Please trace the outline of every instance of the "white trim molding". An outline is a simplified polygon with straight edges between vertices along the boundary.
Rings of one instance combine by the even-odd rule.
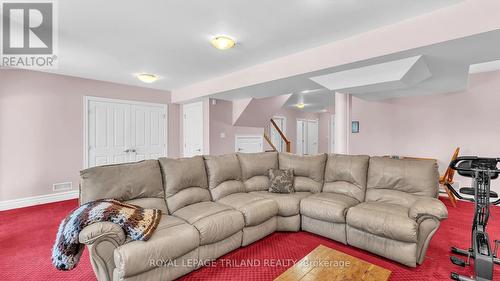
[[[0,201],[0,211],[2,211],[20,208],[50,203],[74,199],[79,197],[79,190],[71,190],[69,191],[44,195],[14,199],[10,200]]]

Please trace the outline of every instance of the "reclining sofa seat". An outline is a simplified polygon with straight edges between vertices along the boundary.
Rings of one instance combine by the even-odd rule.
[[[168,210],[174,216],[183,220],[194,227],[199,234],[198,260],[197,265],[201,266],[203,262],[207,262],[215,259],[241,246],[242,236],[242,230],[244,226],[244,219],[242,213],[228,206],[211,201],[211,196],[208,189],[207,176],[204,160],[202,156],[196,156],[189,158],[181,158],[177,159],[165,158],[160,158],[159,161],[163,175],[163,180],[165,187],[165,194]]]
[[[233,208],[241,212],[244,218],[244,225],[241,245],[246,246],[276,231],[277,222],[276,221],[276,216],[278,212],[278,205],[272,200],[253,194],[247,193],[242,178],[242,173],[239,160],[236,154],[226,154],[228,155],[210,156],[204,156],[206,169],[208,174],[208,184],[212,199],[216,202]]]
[[[302,219],[302,230],[318,234],[343,243],[347,245],[346,228],[346,216],[348,209],[364,201],[366,186],[369,156],[357,155],[344,155],[332,154],[328,156],[325,170],[324,183],[323,188],[321,193],[317,193],[303,199],[300,204],[300,211]]]
[[[110,222],[98,222],[85,227],[79,234],[80,243],[87,245],[90,255],[91,263],[98,280],[154,280],[161,276],[168,280],[173,280],[195,269],[189,266],[175,267],[170,264],[159,266],[151,266],[150,261],[155,260],[165,261],[172,260],[172,264],[187,264],[186,261],[198,258],[199,233],[193,226],[176,217],[167,214],[167,209],[160,168],[158,160],[148,160],[140,162],[96,167],[84,170],[80,172],[81,177],[79,203],[82,204],[99,199],[112,198],[146,208],[154,208],[162,210],[163,215],[157,228],[148,241],[132,241],[126,237],[121,227]]]
[[[301,156],[288,153],[279,153],[276,159],[276,153],[267,153],[245,154],[238,154],[241,164],[247,190],[254,194],[277,201],[278,206],[277,231],[299,231],[301,223],[300,220],[300,203],[302,199],[314,193],[320,192],[323,184],[323,177],[326,158],[326,154],[309,155]],[[268,170],[277,167],[280,169],[293,169],[294,173],[294,183],[295,193],[285,194],[268,192],[269,187]],[[257,185],[257,177],[262,178]]]
[[[423,262],[427,248],[432,237],[443,219],[447,218],[447,210],[443,203],[437,199],[438,193],[438,174],[437,163],[433,160],[392,159],[387,157],[371,157],[369,161],[367,185],[365,201],[349,209],[346,218],[347,225],[346,230],[348,244],[369,251],[412,267]]]

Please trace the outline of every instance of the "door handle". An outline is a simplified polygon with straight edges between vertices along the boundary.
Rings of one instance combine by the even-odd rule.
[[[130,149],[127,149],[122,152],[129,153],[130,151]]]
[[[196,151],[199,152],[201,152],[201,149],[197,149]]]
[[[135,153],[136,151],[136,149],[127,149],[123,151],[126,153],[132,152]]]

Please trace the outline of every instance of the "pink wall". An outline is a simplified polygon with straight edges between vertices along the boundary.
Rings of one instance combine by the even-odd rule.
[[[180,152],[181,142],[180,134],[181,130],[181,106],[178,104],[172,104],[172,103],[168,105],[168,148],[168,156],[174,158],[180,157],[181,151]]]
[[[238,102],[236,102],[236,110],[233,109],[233,119],[235,125],[239,126],[262,127],[266,125],[272,117],[274,113],[280,110],[287,101],[290,98],[291,94],[287,94],[285,95],[275,96],[264,98],[253,99],[249,102],[244,110],[241,110],[241,104]],[[236,111],[241,111],[236,120],[234,119]],[[235,106],[233,102],[233,106]]]
[[[496,157],[500,157],[500,128],[498,124],[500,108],[500,71],[470,75],[469,89],[463,92],[386,100],[377,102],[371,102],[354,98],[352,108],[353,120],[360,121],[360,133],[351,135],[351,154],[388,155],[400,155],[437,158],[439,162],[441,173],[446,169],[453,151],[457,146],[461,147],[461,155],[474,155]],[[468,179],[457,176],[457,180],[463,186],[469,185]],[[500,191],[500,180],[493,183],[495,190]]]
[[[167,104],[171,100],[169,92],[84,79],[32,71],[16,70],[0,70],[1,81],[0,86],[0,201],[40,195],[52,194],[52,183],[71,181],[76,190],[79,180],[79,171],[83,166],[83,95],[142,101]],[[169,153],[178,153],[177,131],[169,131]],[[177,111],[176,107],[169,106],[169,117]],[[168,122],[175,129],[175,123],[179,123],[172,119]]]
[[[209,132],[210,154],[213,155],[217,155],[231,153],[235,152],[235,136],[239,134],[244,135],[263,135],[263,128],[247,127],[233,126],[232,123],[233,114],[232,105],[232,101],[216,100],[216,105],[210,102],[209,109],[210,122],[209,127],[210,134]],[[225,134],[225,138],[221,138],[221,133]]]

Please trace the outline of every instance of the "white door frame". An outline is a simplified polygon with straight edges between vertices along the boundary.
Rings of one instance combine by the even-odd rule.
[[[261,135],[242,134],[241,134],[236,134],[235,137],[234,148],[235,152],[238,152],[238,138],[242,137],[253,138],[259,139],[259,140],[261,144],[261,153],[264,149],[263,144],[263,136]]]
[[[182,145],[181,143],[182,153],[183,157],[187,157],[185,156],[186,132],[186,122],[184,122],[184,116],[185,112],[184,108],[187,106],[200,106],[202,111],[202,121],[204,118],[204,106],[203,101],[196,101],[198,102],[194,102],[183,104],[182,105],[182,114],[181,118],[182,122],[182,130],[183,128],[182,135]],[[204,149],[205,141],[204,137],[204,133],[202,131],[202,135],[201,142],[202,142],[201,149],[201,156],[205,153]],[[201,126],[203,130],[205,130],[204,122],[203,124],[202,122]]]
[[[88,168],[88,155],[89,149],[88,138],[88,134],[89,102],[92,101],[102,102],[119,103],[133,105],[155,106],[163,107],[165,111],[165,153],[164,157],[168,156],[168,105],[160,103],[154,103],[138,101],[117,99],[107,98],[91,96],[83,96],[83,118],[84,124],[83,157],[84,161],[83,165],[84,169]]]

